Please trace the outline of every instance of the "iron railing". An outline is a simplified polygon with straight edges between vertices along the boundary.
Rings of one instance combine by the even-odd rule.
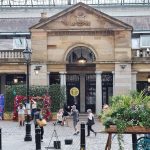
[[[43,7],[56,6],[73,5],[77,3],[82,2],[89,5],[100,5],[98,6],[103,5],[150,5],[150,0],[0,0],[0,7]]]

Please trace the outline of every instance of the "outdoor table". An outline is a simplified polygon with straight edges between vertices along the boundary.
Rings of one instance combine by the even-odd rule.
[[[133,150],[136,150],[137,136],[137,134],[150,134],[150,129],[147,129],[143,127],[138,126],[134,126],[132,127],[127,127],[126,130],[121,134],[132,134],[132,146]],[[104,133],[108,133],[107,144],[106,142],[105,150],[111,150],[111,146],[112,140],[111,141],[112,137],[112,134],[118,134],[116,127],[112,126],[112,127],[105,129],[106,130],[102,133],[106,132]]]

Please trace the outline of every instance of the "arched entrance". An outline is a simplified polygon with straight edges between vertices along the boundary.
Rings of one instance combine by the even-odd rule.
[[[96,76],[95,74],[96,66],[94,62],[95,62],[95,55],[92,50],[87,47],[83,46],[78,46],[74,48],[68,53],[67,58],[68,63],[66,67],[67,73],[66,77],[67,97],[67,102],[70,106],[74,104],[75,104],[80,112],[84,112],[88,109],[91,108],[95,113],[96,95]],[[74,93],[72,93],[72,90],[76,88],[76,89],[80,91],[78,92],[74,91]]]

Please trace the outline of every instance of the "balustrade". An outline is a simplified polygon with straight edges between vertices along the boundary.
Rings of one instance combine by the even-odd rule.
[[[0,59],[23,59],[23,51],[19,50],[2,50],[4,51],[0,51]]]
[[[0,59],[21,59],[25,58],[23,56],[23,51],[21,50],[1,50],[0,53]],[[139,49],[137,50],[132,50],[132,59],[135,60],[145,60],[143,59],[147,60],[150,60],[150,51],[146,49],[139,50]]]
[[[132,60],[135,61],[133,60],[138,61],[150,61],[150,50],[148,49],[135,49],[137,50],[132,50]]]

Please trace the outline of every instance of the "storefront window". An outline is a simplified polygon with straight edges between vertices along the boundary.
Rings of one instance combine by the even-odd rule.
[[[26,75],[24,74],[8,74],[10,75],[6,75],[6,85],[12,85],[21,84],[25,84],[26,82]]]
[[[50,73],[49,78],[49,83],[50,85],[55,84],[60,84],[60,75],[57,71],[56,73]]]

